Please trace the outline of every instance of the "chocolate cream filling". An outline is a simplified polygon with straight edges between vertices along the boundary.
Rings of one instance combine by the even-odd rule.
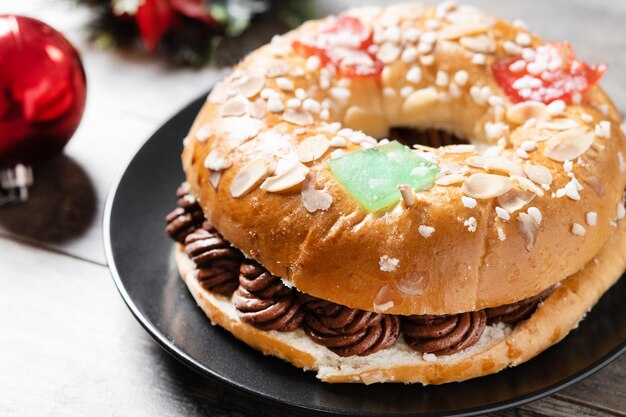
[[[341,356],[365,356],[393,346],[401,334],[408,345],[417,351],[441,356],[454,354],[474,345],[480,338],[487,324],[502,322],[507,324],[514,325],[530,317],[541,302],[551,294],[555,287],[549,288],[534,296],[508,305],[471,312],[448,315],[423,315],[403,316],[377,313],[354,309],[301,293],[284,285],[281,279],[273,275],[257,262],[244,258],[243,254],[229,243],[204,217],[203,213],[194,196],[190,194],[188,185],[184,183],[177,190],[178,203],[176,209],[166,216],[166,233],[175,241],[184,244],[186,253],[196,266],[198,280],[205,290],[225,295],[232,295],[232,301],[242,321],[262,330],[288,332],[302,327],[310,339]]]

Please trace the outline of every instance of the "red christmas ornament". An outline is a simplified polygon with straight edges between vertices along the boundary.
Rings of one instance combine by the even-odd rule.
[[[6,195],[10,189],[21,189],[22,194],[19,199],[26,199],[24,182],[29,182],[29,165],[47,160],[60,153],[79,125],[86,101],[86,79],[78,53],[62,34],[40,21],[26,17],[0,14],[0,55],[2,63],[0,67],[0,185]]]

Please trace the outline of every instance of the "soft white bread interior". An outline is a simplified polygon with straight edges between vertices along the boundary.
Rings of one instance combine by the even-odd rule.
[[[445,357],[421,354],[413,350],[400,338],[393,347],[368,356],[340,357],[324,347],[316,344],[300,329],[292,332],[263,331],[241,321],[235,308],[228,297],[214,294],[203,289],[196,278],[193,262],[186,256],[180,244],[176,252],[176,260],[182,277],[197,303],[214,324],[222,327],[244,342],[268,355],[277,356],[305,370],[317,371],[317,377],[324,381],[333,383],[346,382],[366,383],[389,382],[436,384],[465,380],[497,372],[505,368],[525,362],[559,341],[569,333],[608,289],[619,279],[626,267],[626,222],[620,222],[611,237],[594,259],[581,270],[562,281],[556,290],[544,301],[530,318],[513,328],[501,324],[488,326],[477,344],[459,353]]]

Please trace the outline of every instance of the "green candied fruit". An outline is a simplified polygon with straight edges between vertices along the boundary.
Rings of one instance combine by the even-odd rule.
[[[392,140],[389,144],[347,154],[343,156],[329,160],[328,164],[332,173],[341,185],[368,211],[372,212],[387,208],[398,202],[402,196],[396,187],[401,184],[407,184],[417,191],[430,187],[434,183],[435,177],[439,170],[437,165],[414,152],[408,147]]]

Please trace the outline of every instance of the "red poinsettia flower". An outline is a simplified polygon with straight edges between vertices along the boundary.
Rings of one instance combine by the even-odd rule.
[[[200,21],[219,30],[219,23],[211,16],[207,0],[144,0],[137,10],[136,17],[137,23],[142,41],[148,50],[154,50],[159,41],[171,28],[176,22],[178,16],[183,16]]]

